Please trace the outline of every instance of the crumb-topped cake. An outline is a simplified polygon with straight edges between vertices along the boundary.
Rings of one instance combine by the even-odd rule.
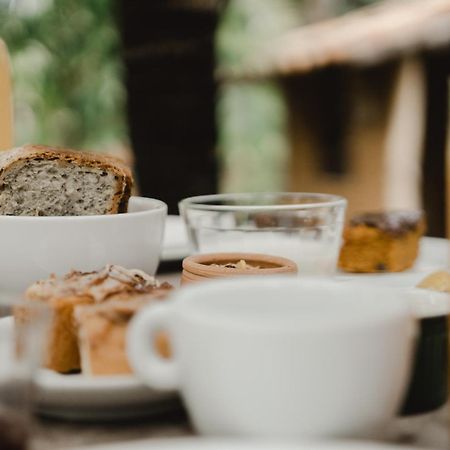
[[[412,266],[417,258],[419,241],[425,230],[425,217],[423,211],[392,211],[388,212],[370,212],[354,216],[344,231],[344,241],[339,260],[339,268],[349,272],[395,272],[402,271]]]
[[[165,299],[173,287],[167,283],[160,283],[154,278],[139,270],[129,270],[116,265],[109,265],[99,271],[87,272],[74,271],[62,277],[52,275],[49,279],[36,282],[26,291],[26,297],[31,300],[47,302],[53,313],[51,330],[48,340],[47,367],[56,371],[64,373],[80,370],[80,344],[78,331],[85,328],[83,309],[95,305],[103,305],[105,310],[111,306],[111,312],[120,303],[124,304],[134,302],[133,312],[139,307],[152,301]],[[102,342],[94,342],[96,336],[92,335],[90,340],[82,339],[82,346],[91,345],[102,345]],[[28,320],[19,313],[15,314],[17,320]]]
[[[153,301],[155,297],[149,298],[144,297],[136,300],[124,301],[117,300],[99,304],[84,305],[75,308],[74,316],[78,331],[78,339],[80,352],[82,372],[89,375],[128,374],[132,372],[126,353],[126,340],[128,325],[136,312]],[[155,336],[154,344],[161,356],[168,358],[170,354],[168,340],[165,332],[161,332]]]

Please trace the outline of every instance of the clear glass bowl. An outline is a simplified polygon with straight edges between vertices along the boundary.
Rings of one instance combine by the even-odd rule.
[[[296,262],[299,269],[299,274],[318,275],[331,274],[335,271],[340,247],[347,201],[343,198],[335,195],[312,193],[258,193],[224,194],[191,197],[183,200],[179,203],[180,212],[186,224],[192,250],[197,253],[234,252],[245,252],[264,253],[286,257]]]

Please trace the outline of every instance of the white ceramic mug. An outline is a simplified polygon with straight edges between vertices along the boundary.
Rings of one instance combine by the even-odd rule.
[[[372,289],[323,279],[309,280],[283,277],[279,278],[256,279],[247,277],[203,283],[180,290],[173,301],[145,309],[134,320],[129,330],[128,349],[130,361],[136,372],[150,387],[166,390],[179,389],[197,430],[208,435],[347,437],[380,437],[400,406],[409,376],[416,329],[416,324],[407,301],[403,300],[398,292],[379,288]],[[161,359],[149,345],[150,336],[161,329],[167,329],[170,334],[174,355],[171,360]]]

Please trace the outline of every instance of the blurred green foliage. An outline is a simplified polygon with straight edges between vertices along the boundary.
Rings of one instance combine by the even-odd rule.
[[[286,128],[287,120],[287,110],[280,87],[274,82],[269,81],[248,83],[225,83],[221,88],[218,106],[219,138],[219,154],[222,170],[221,191],[274,191],[281,190],[285,187],[289,146]],[[230,0],[217,35],[217,45],[219,69],[235,69],[241,66],[268,41],[298,23],[297,4],[296,0]]]
[[[28,0],[6,2],[2,0],[0,4],[0,37],[5,40],[10,52],[13,70],[16,138],[16,143],[33,142],[97,150],[111,150],[126,143],[126,131],[124,109],[125,95],[121,79],[121,67],[119,51],[119,41],[114,21],[113,0]]]
[[[31,142],[113,152],[128,146],[125,113],[125,94],[122,82],[122,67],[120,57],[120,42],[115,23],[115,0],[0,0],[0,37],[4,39],[10,51],[13,69],[16,136],[16,144]],[[280,88],[274,81],[242,84],[225,83],[221,88],[218,106],[219,140],[219,151],[223,172],[221,191],[244,191],[279,190],[285,187],[288,164],[289,146],[286,128],[288,114]],[[302,8],[309,0],[229,0],[217,34],[217,49],[220,68],[230,69],[239,67],[267,42],[287,29],[302,22]],[[339,13],[374,0],[336,0]]]

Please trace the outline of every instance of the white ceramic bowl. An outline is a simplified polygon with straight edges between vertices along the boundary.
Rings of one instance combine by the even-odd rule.
[[[36,280],[46,278],[52,273],[63,274],[73,269],[85,271],[96,270],[109,263],[118,264],[128,268],[140,269],[152,275],[156,272],[160,255],[167,205],[159,200],[141,197],[131,197],[128,213],[113,215],[46,217],[12,216],[0,216],[0,290],[13,292],[21,291]]]

